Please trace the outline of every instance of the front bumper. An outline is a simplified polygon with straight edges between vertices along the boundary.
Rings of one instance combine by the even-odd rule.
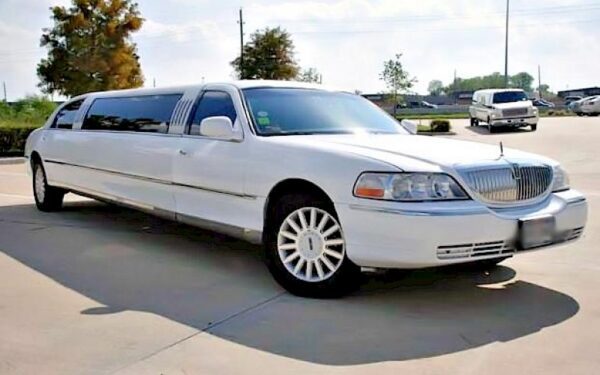
[[[556,221],[556,230],[560,235],[553,244],[538,249],[573,241],[581,235],[587,220],[587,202],[581,194],[574,190],[550,194],[546,200],[534,206],[498,210],[489,208],[476,201],[416,203],[405,203],[370,201],[357,204],[336,204],[337,212],[344,231],[347,255],[354,263],[365,267],[388,268],[420,268],[508,256],[521,253],[515,246],[519,219],[531,218],[549,214],[554,216]]]
[[[539,117],[535,116],[526,116],[528,117],[506,118],[500,118],[490,119],[492,126],[514,126],[518,127],[522,126],[537,125]]]

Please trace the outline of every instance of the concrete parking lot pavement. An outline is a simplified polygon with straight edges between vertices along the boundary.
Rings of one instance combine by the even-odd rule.
[[[435,269],[370,276],[357,292],[340,300],[303,299],[287,294],[274,282],[261,262],[261,249],[227,237],[71,195],[63,212],[43,213],[34,208],[30,184],[23,165],[0,165],[0,373],[31,374],[129,373],[168,374],[311,373],[508,374],[591,374],[600,367],[600,301],[597,294],[600,289],[600,214],[600,120],[592,118],[542,118],[537,133],[524,130],[487,134],[484,128],[471,129],[466,121],[453,121],[456,138],[492,143],[544,154],[561,161],[570,173],[572,185],[588,195],[591,216],[583,239],[566,247],[520,255],[487,272],[465,268]]]

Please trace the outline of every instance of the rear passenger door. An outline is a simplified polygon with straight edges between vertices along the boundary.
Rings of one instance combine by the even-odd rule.
[[[94,98],[90,104],[79,130],[72,132],[73,151],[62,160],[69,170],[64,179],[73,190],[119,201],[148,210],[163,210],[174,211],[175,206],[171,183],[173,158],[178,146],[179,136],[168,134],[171,118],[175,107],[183,93],[174,93],[144,94],[119,97],[110,96]]]
[[[220,223],[224,223],[240,227],[247,227],[249,214],[256,211],[254,207],[256,200],[244,194],[247,159],[248,140],[244,138],[241,122],[244,113],[238,92],[226,86],[217,86],[205,90],[199,96],[192,110],[181,140],[178,154],[174,163],[175,197],[178,211],[184,222],[186,217],[197,218]],[[240,136],[235,140],[223,140],[203,136],[200,131],[200,124],[203,119],[215,116],[226,116],[232,121],[234,132]]]

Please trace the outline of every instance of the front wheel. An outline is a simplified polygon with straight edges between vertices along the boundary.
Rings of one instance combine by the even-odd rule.
[[[281,198],[276,205],[266,239],[266,259],[268,268],[277,281],[292,294],[309,297],[334,297],[346,294],[358,286],[360,278],[360,268],[351,262],[346,255],[346,244],[341,226],[331,205],[321,199],[302,194],[289,194]]]
[[[36,205],[39,210],[47,212],[59,210],[62,206],[65,190],[48,185],[45,171],[41,163],[38,162],[33,165],[33,188],[35,201]]]
[[[531,126],[530,124],[531,130],[532,131],[536,131],[537,129],[537,124],[532,124]]]

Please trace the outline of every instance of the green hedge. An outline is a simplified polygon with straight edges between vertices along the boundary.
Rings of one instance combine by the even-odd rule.
[[[0,155],[5,154],[22,154],[24,150],[27,138],[31,132],[37,128],[37,126],[21,126],[17,127],[11,126],[0,126]]]

